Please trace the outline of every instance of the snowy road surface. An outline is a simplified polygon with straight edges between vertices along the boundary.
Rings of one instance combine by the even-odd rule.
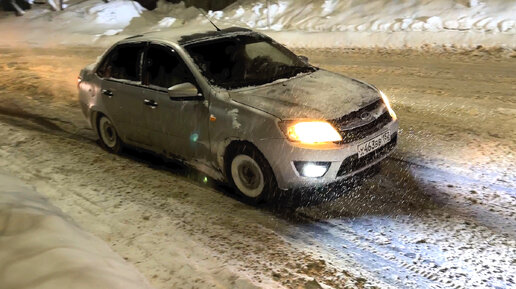
[[[95,59],[101,50],[89,48],[61,48],[57,49],[0,49],[0,167],[33,185],[55,205],[72,217],[87,230],[105,240],[119,254],[138,268],[156,288],[322,288],[487,288],[514,288],[516,284],[516,79],[516,59],[493,56],[481,51],[465,55],[423,54],[415,52],[364,51],[300,51],[321,67],[365,80],[376,85],[390,96],[401,121],[400,145],[394,155],[384,162],[380,173],[332,202],[296,209],[267,205],[256,208],[241,203],[225,187],[202,183],[203,176],[177,165],[165,163],[145,154],[132,152],[119,156],[107,153],[97,145],[94,133],[86,127],[76,100],[76,79],[79,69]]]

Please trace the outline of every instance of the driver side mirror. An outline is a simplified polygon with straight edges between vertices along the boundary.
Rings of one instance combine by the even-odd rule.
[[[308,64],[309,62],[309,58],[306,56],[301,55],[297,57],[299,58],[299,59],[304,62]]]
[[[192,99],[201,99],[202,97],[202,93],[200,93],[196,86],[195,87],[192,83],[186,82],[187,83],[183,83],[175,85],[169,88],[168,89],[168,94],[171,100],[179,100],[187,98]]]

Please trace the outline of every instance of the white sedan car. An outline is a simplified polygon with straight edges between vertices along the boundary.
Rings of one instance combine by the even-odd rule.
[[[178,31],[156,32],[131,37],[114,44],[97,62],[82,69],[79,78],[79,96],[84,115],[97,133],[103,146],[110,151],[117,152],[126,145],[142,148],[170,158],[179,159],[216,179],[229,182],[248,201],[257,202],[276,192],[294,188],[320,186],[348,178],[380,162],[396,147],[398,122],[386,96],[372,85],[309,65],[305,57],[299,57],[267,36],[247,29],[230,28],[217,31],[203,31],[186,35]]]

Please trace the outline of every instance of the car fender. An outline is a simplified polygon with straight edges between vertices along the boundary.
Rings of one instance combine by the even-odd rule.
[[[260,144],[264,139],[281,138],[285,137],[279,129],[277,123],[279,119],[272,115],[265,112],[229,99],[225,93],[218,93],[212,100],[210,108],[211,117],[210,118],[210,138],[212,150],[212,154],[216,156],[216,166],[224,172],[224,159],[226,150],[231,143],[235,141],[245,141],[252,144],[260,150]]]

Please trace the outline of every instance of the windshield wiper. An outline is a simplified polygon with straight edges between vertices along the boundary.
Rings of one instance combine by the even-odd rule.
[[[293,68],[297,70],[299,72],[297,73],[304,72],[313,72],[317,70],[318,69],[312,66],[290,66]]]

